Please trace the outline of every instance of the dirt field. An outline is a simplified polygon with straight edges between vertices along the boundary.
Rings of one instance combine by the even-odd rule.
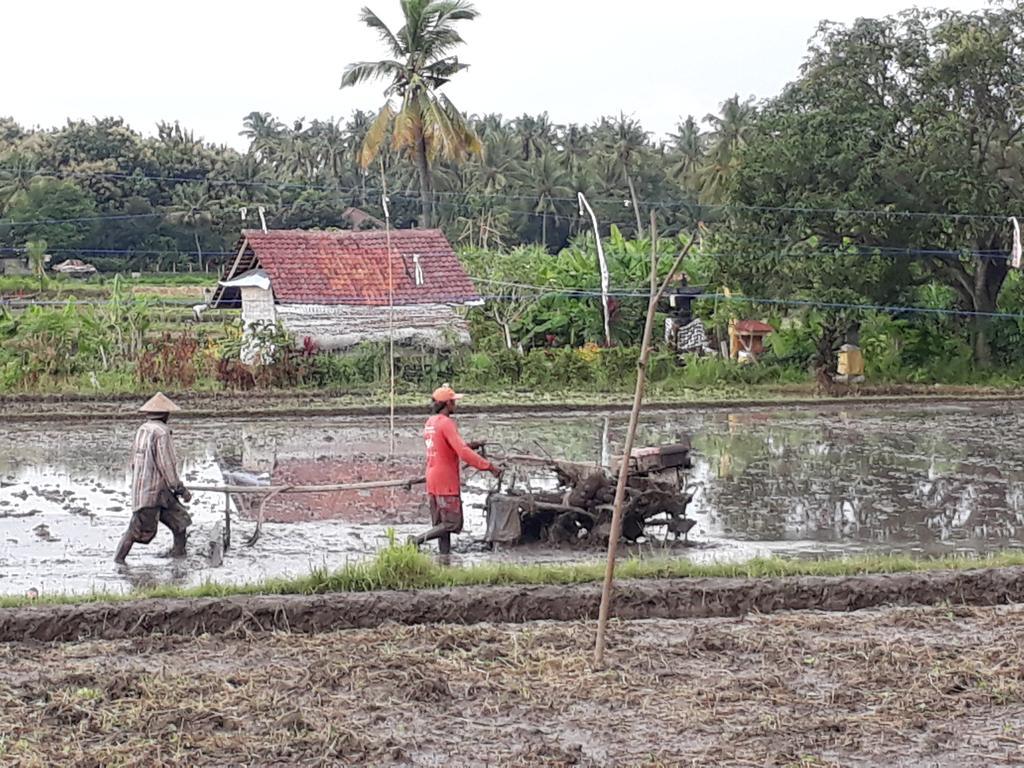
[[[67,644],[9,644],[0,646],[0,764],[26,766],[372,765],[417,766],[833,766],[983,766],[1024,764],[1024,609],[962,608],[886,608],[849,614],[790,613],[734,619],[652,620],[612,625],[609,670],[590,669],[593,623],[399,627],[314,634],[264,633],[234,638],[158,636]]]
[[[568,585],[464,587],[402,591],[345,592],[311,595],[243,595],[215,598],[138,599],[119,602],[44,605],[0,610],[0,641],[69,641],[91,639],[115,640],[159,634],[192,636],[220,634],[236,637],[266,631],[313,633],[344,629],[371,628],[390,623],[403,625],[509,623],[548,620],[569,622],[597,617],[600,600],[600,583]],[[631,580],[618,583],[611,616],[627,620],[733,617],[789,610],[849,611],[888,605],[928,605],[943,604],[982,606],[1024,603],[1024,566],[956,571],[950,570],[855,576],[800,576],[776,578],[694,578]]]

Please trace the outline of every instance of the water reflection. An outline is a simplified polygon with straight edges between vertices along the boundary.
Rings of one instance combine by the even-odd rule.
[[[913,551],[981,551],[1024,544],[1024,462],[1013,450],[1024,412],[1016,405],[966,407],[772,409],[647,412],[641,422],[637,444],[670,443],[690,434],[696,451],[692,479],[702,486],[692,508],[699,524],[690,537],[716,546],[688,553],[693,558],[739,558],[776,552]],[[51,589],[123,588],[156,582],[248,579],[305,572],[312,565],[335,567],[376,550],[391,526],[402,536],[419,530],[427,519],[421,490],[278,497],[268,508],[268,522],[257,550],[234,549],[221,568],[212,568],[202,557],[202,541],[223,518],[223,496],[200,494],[192,505],[197,545],[184,569],[155,557],[164,545],[142,548],[134,571],[116,572],[108,560],[128,517],[127,453],[136,424],[9,425],[0,436],[0,592],[14,592],[42,584]],[[174,424],[176,443],[189,483],[221,484],[226,472],[244,471],[280,483],[329,483],[416,476],[422,471],[421,418],[400,419],[395,458],[383,462],[389,442],[387,421],[320,418],[269,420],[250,418],[218,422],[178,420]],[[459,417],[466,438],[493,440],[508,452],[546,453],[572,460],[607,463],[621,450],[628,419],[622,414],[518,417],[475,416],[469,411]],[[482,498],[491,480],[470,473],[466,526],[470,536],[483,534]],[[552,560],[582,556],[568,549],[507,555]],[[241,506],[235,542],[251,531],[252,507]]]
[[[826,411],[811,416],[783,412],[770,419],[725,417],[725,429],[704,431],[695,442],[699,454],[716,471],[702,502],[715,521],[709,529],[741,539],[809,540],[857,545],[882,544],[931,552],[948,546],[978,550],[1021,545],[1022,500],[1020,460],[1011,455],[1009,435],[1020,418],[1018,413],[1007,414],[1004,406],[913,411]]]

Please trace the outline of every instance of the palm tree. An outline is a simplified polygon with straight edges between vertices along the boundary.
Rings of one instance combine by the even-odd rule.
[[[592,136],[589,128],[574,123],[561,127],[558,133],[557,146],[563,157],[567,169],[574,180],[584,178],[587,170],[586,166],[593,152],[593,145]]]
[[[344,176],[347,144],[347,137],[340,121],[332,119],[323,122],[314,120],[308,132],[314,144],[317,158],[316,164],[318,169],[339,186]]]
[[[454,27],[456,22],[475,19],[479,13],[467,0],[400,0],[405,23],[395,34],[371,9],[363,8],[360,20],[376,31],[393,58],[372,62],[352,63],[346,69],[340,87],[345,88],[372,80],[383,79],[391,81],[385,90],[386,101],[368,132],[362,146],[361,161],[364,168],[369,166],[381,151],[388,129],[392,127],[392,145],[395,150],[411,152],[418,168],[423,224],[429,228],[435,221],[432,163],[436,158],[454,162],[480,151],[480,142],[467,120],[439,89],[467,66],[450,52],[464,41]],[[397,95],[401,101],[397,112],[392,105],[391,97]]]
[[[246,116],[243,121],[243,130],[238,134],[250,139],[250,151],[261,160],[266,159],[267,155],[272,152],[273,148],[285,130],[285,126],[270,113],[253,111]]]
[[[214,216],[210,209],[212,202],[207,185],[195,186],[180,185],[175,189],[173,205],[177,209],[166,215],[169,222],[192,230],[197,253],[199,270],[204,270],[203,254],[199,237],[200,230],[208,229],[214,223]]]
[[[27,192],[33,181],[38,178],[37,174],[40,168],[41,164],[37,156],[16,151],[4,156],[4,163],[7,167],[4,174],[5,178],[0,178],[0,214],[4,213],[11,201],[17,193],[22,191]]]
[[[634,180],[634,166],[641,155],[649,149],[648,135],[639,122],[620,113],[619,119],[612,121],[602,120],[602,141],[603,149],[610,154],[627,184],[636,221],[638,238],[644,238],[644,232]]]
[[[546,112],[536,117],[525,114],[513,121],[513,128],[522,148],[522,160],[527,161],[536,156],[545,152],[552,144],[553,127]]]
[[[487,142],[510,136],[510,129],[509,125],[503,118],[501,114],[489,114],[474,118],[473,122],[475,132],[486,142]]]
[[[499,220],[507,219],[507,211],[503,216],[501,210],[508,207],[497,199],[509,186],[514,172],[518,153],[518,143],[510,136],[493,131],[480,131],[485,137],[485,144],[482,153],[465,166],[469,174],[462,190],[466,193],[465,218],[471,245],[474,239],[485,249],[492,239],[501,241],[504,227],[499,225]]]
[[[520,169],[520,178],[534,200],[533,213],[540,214],[542,223],[541,240],[544,246],[548,247],[547,236],[548,215],[552,215],[557,224],[560,208],[565,207],[564,202],[574,194],[569,184],[570,178],[553,151],[540,155],[535,155],[528,163],[524,163]],[[563,203],[560,207],[559,202]]]
[[[673,161],[669,169],[669,175],[681,184],[687,190],[691,189],[695,183],[704,159],[706,141],[696,120],[691,115],[678,125],[676,133],[670,136],[673,145],[671,155]]]
[[[723,198],[725,187],[737,164],[739,152],[746,143],[752,129],[756,110],[752,99],[740,101],[737,94],[723,103],[720,116],[709,114],[703,120],[712,127],[709,137],[710,147],[708,155],[708,162],[702,173],[702,190],[711,202],[718,202]]]

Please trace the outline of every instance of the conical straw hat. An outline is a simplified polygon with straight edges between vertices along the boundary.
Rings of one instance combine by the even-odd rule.
[[[170,413],[182,410],[162,393],[158,392],[139,409],[142,413]]]

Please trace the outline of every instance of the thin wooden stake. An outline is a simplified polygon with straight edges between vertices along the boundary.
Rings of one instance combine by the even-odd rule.
[[[229,493],[225,492],[225,506],[224,510],[225,516],[225,525],[223,541],[223,549],[225,553],[229,550],[231,543],[231,531],[230,510],[231,502]]]
[[[637,379],[634,398],[622,458],[620,464],[613,509],[605,575],[603,584],[594,657],[595,668],[603,666],[607,624],[611,601],[618,542],[621,535],[622,514],[630,460],[643,399],[657,304],[673,276],[688,253],[696,238],[692,238],[677,258],[659,289],[657,281],[657,267],[658,263],[656,217],[652,210],[650,232],[652,241],[649,303],[637,368]]]
[[[385,227],[388,269],[389,309],[388,313],[389,363],[390,412],[389,417],[389,458],[394,457],[395,437],[395,402],[396,394],[395,371],[394,336],[394,294],[393,271],[393,257],[391,243],[390,213],[383,159],[381,158],[382,202],[383,211],[385,216]]]

